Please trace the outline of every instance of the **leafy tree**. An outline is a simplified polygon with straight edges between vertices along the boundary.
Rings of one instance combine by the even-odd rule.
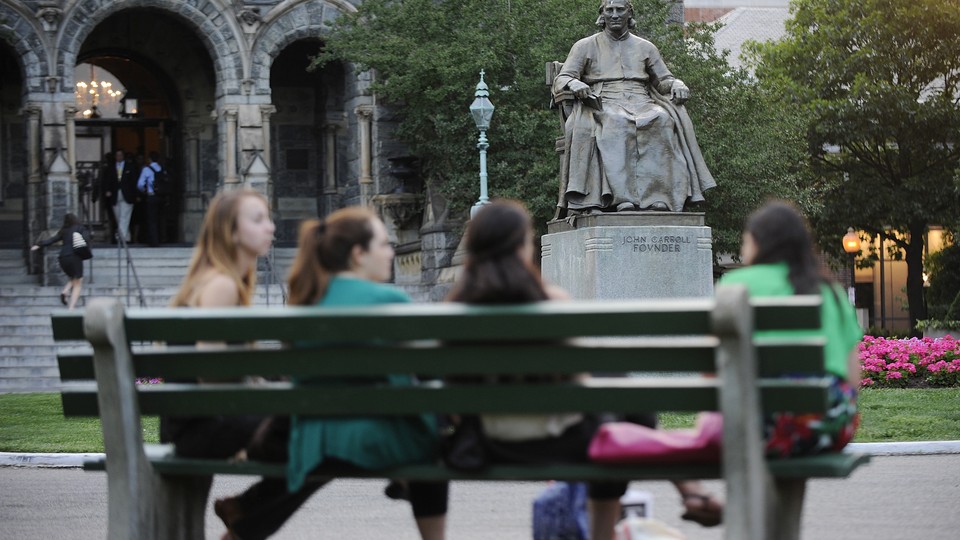
[[[840,246],[839,239],[849,225],[891,241],[904,252],[908,268],[907,289],[911,327],[924,316],[922,275],[925,232],[930,224],[952,224],[960,201],[960,147],[956,144],[960,126],[960,11],[955,0],[794,0],[785,40],[752,48],[759,78],[808,115],[807,128],[808,150],[819,177],[812,188],[823,206],[815,223],[823,246]]]
[[[476,129],[467,111],[480,70],[484,69],[495,108],[488,157],[490,194],[521,199],[532,209],[537,223],[543,223],[552,217],[557,199],[559,159],[554,144],[561,131],[557,113],[548,109],[549,93],[543,70],[547,61],[562,61],[574,41],[596,32],[597,0],[364,0],[356,13],[344,15],[336,23],[314,65],[333,60],[352,62],[362,69],[376,69],[375,91],[382,100],[394,104],[402,120],[397,134],[421,160],[428,189],[436,189],[450,201],[452,216],[462,216],[477,197]],[[784,113],[745,73],[732,71],[713,45],[713,27],[665,25],[670,5],[660,0],[633,0],[638,22],[637,33],[656,44],[674,73],[691,87],[694,98],[686,104],[696,126],[700,145],[720,187],[707,193],[708,203],[697,210],[707,211],[708,224],[714,227],[715,253],[736,252],[744,216],[770,195],[802,200],[798,181],[804,167],[799,116]]]

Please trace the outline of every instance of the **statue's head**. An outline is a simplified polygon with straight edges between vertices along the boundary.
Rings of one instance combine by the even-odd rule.
[[[626,19],[626,26],[623,31],[636,27],[636,21],[634,17],[634,10],[630,0],[601,0],[598,10],[599,15],[596,21],[596,25],[601,28],[605,28],[611,20],[619,17],[618,13],[625,13]]]

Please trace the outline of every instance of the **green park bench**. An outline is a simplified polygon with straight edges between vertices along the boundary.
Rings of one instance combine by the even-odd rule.
[[[453,304],[406,304],[353,308],[125,309],[118,300],[95,299],[81,312],[56,311],[51,318],[56,341],[88,340],[94,351],[59,354],[65,416],[101,416],[107,461],[89,462],[85,468],[108,471],[110,538],[203,538],[206,503],[212,474],[284,476],[283,464],[176,458],[168,445],[143,444],[142,415],[302,414],[307,415],[412,415],[422,413],[635,413],[657,411],[723,411],[725,448],[720,464],[622,465],[495,465],[478,472],[463,472],[435,464],[342,474],[351,477],[432,480],[658,480],[722,478],[726,483],[725,539],[798,539],[806,479],[846,477],[870,457],[849,453],[766,461],[762,451],[761,414],[771,411],[818,412],[826,408],[828,382],[823,377],[822,339],[753,340],[754,329],[812,328],[819,324],[819,297],[750,300],[742,287],[719,287],[715,299],[691,299],[545,303],[520,306],[468,306]],[[585,382],[440,385],[438,378],[462,375],[574,374],[583,372],[632,374],[628,377],[594,377]],[[350,385],[326,386],[322,390],[286,382],[135,385],[136,377],[235,379],[248,376],[352,378]],[[393,373],[413,373],[435,380],[407,388],[360,382]],[[330,342],[322,348],[294,348],[282,344],[306,339]],[[234,343],[221,349],[167,344],[202,341]],[[778,374],[811,373],[808,379],[781,379]]]

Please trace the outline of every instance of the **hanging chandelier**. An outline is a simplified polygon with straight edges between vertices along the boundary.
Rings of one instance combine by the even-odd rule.
[[[125,90],[119,85],[107,80],[102,76],[98,82],[96,67],[90,63],[90,80],[81,80],[76,83],[75,93],[77,106],[80,116],[85,119],[94,119],[102,117],[104,107],[112,108],[119,105],[118,100]]]

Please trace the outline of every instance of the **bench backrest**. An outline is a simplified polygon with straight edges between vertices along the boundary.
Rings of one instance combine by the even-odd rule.
[[[87,312],[87,333],[78,312],[59,312],[52,317],[56,340],[88,338],[110,358],[130,357],[130,378],[233,380],[248,376],[316,381],[328,378],[355,380],[351,386],[324,387],[322,400],[312,386],[278,382],[259,386],[236,383],[151,385],[138,390],[142,414],[191,414],[288,413],[333,415],[480,412],[494,413],[695,411],[720,409],[720,378],[704,378],[702,374],[717,374],[720,340],[715,329],[716,302],[712,299],[605,302],[557,302],[523,306],[483,307],[448,304],[379,306],[359,308],[244,308],[211,310],[147,309],[125,312],[119,304],[95,301]],[[825,405],[824,383],[815,380],[806,386],[786,385],[774,378],[784,373],[823,373],[822,342],[816,339],[759,342],[756,347],[765,410],[820,411]],[[585,373],[634,373],[631,379],[595,378],[587,384],[530,384],[517,377],[517,384],[424,386],[385,389],[381,377],[397,373],[414,373],[425,379],[467,375],[510,376]],[[63,382],[88,381],[66,386],[62,395],[66,415],[97,415],[98,409],[92,355],[84,352],[58,356]],[[793,297],[754,302],[756,329],[810,328],[819,325],[818,299]],[[97,317],[112,319],[113,341],[105,334],[98,343],[90,328]],[[192,345],[161,345],[197,341],[238,343],[220,348],[203,348]],[[646,371],[658,376],[640,379],[635,376]],[[313,346],[279,345],[309,341]]]

